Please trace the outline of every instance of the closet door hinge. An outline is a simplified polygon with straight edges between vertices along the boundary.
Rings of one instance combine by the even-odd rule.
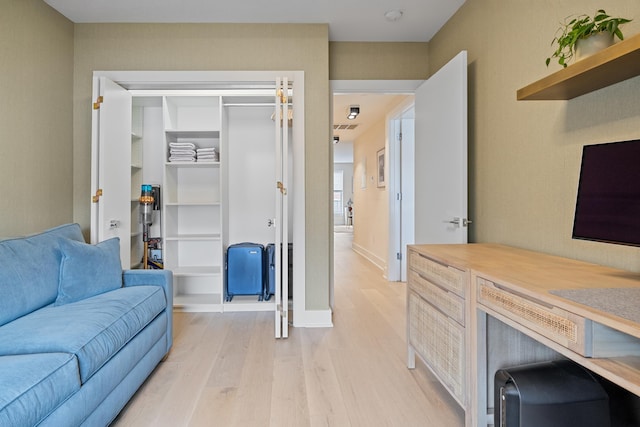
[[[287,195],[287,189],[286,189],[281,181],[278,181],[277,183],[277,187],[280,191],[282,195]]]
[[[103,96],[98,96],[96,100],[97,101],[93,103],[93,109],[95,110],[99,110],[100,108],[100,106],[103,101]]]
[[[396,256],[397,260],[402,260],[402,254],[401,252],[397,252]]]
[[[102,189],[98,189],[95,194],[92,198],[92,202],[94,203],[98,203],[100,199],[100,198],[103,194],[103,190]]]

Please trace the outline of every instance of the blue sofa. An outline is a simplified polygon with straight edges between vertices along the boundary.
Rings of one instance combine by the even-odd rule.
[[[106,426],[111,422],[170,349],[172,344],[172,272],[161,270],[122,270],[119,255],[119,240],[115,238],[93,245],[85,244],[79,224],[66,224],[32,236],[0,241],[0,426]]]

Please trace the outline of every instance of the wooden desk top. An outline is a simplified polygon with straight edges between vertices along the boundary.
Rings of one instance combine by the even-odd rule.
[[[639,308],[635,311],[640,313],[640,274],[575,260],[497,244],[478,244],[417,245],[412,245],[411,248],[437,261],[470,272],[507,287],[516,292],[561,308],[631,335],[640,338],[640,323],[631,319],[639,317],[636,313],[628,314],[635,307]],[[602,301],[601,296],[606,294],[610,297],[607,305],[597,304]],[[618,305],[615,297],[620,299]]]

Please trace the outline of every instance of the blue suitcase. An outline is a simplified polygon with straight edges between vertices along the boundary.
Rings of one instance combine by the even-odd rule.
[[[264,298],[265,300],[269,300],[271,296],[275,294],[275,244],[269,243],[265,249],[265,261],[267,268],[266,280]]]
[[[264,260],[264,245],[253,243],[239,243],[228,246],[225,265],[226,279],[226,301],[231,301],[235,295],[257,295],[260,302],[264,296],[265,269]]]
[[[265,250],[266,264],[267,270],[264,300],[269,300],[271,296],[275,294],[275,244],[271,243],[267,245]],[[293,247],[292,243],[288,243],[288,295],[290,299],[292,296],[293,270],[292,268],[293,252]]]

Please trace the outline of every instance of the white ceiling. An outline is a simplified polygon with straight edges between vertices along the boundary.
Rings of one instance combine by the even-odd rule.
[[[334,41],[346,41],[421,42],[428,41],[459,8],[465,0],[268,0],[69,0],[44,0],[51,6],[72,21],[78,23],[104,23],[108,22],[153,23],[329,23],[329,40]],[[402,10],[402,17],[393,23],[385,19],[385,13],[391,10]]]

